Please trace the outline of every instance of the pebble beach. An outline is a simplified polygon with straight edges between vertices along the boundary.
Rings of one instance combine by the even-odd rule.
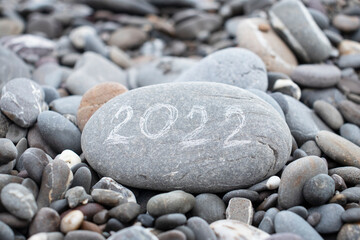
[[[0,240],[297,240],[360,240],[360,1],[356,0],[0,0]]]

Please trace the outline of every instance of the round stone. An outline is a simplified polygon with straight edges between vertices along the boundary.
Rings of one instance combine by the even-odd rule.
[[[334,181],[329,175],[325,174],[320,174],[313,177],[307,181],[306,182],[303,188],[303,195],[305,200],[309,203],[316,206],[321,205],[325,203],[334,195],[335,191],[335,183]]]
[[[302,191],[305,184],[308,180],[315,176],[319,174],[327,174],[328,169],[326,164],[324,160],[318,157],[314,156],[309,156],[307,157],[301,158],[291,163],[286,167],[281,176],[281,181],[278,192],[278,202],[281,207],[286,209],[295,206],[300,205],[303,201],[303,196]]]
[[[67,233],[64,239],[65,240],[86,239],[89,240],[105,240],[105,238],[99,233],[93,231],[83,230],[75,230],[77,231],[72,231]]]
[[[248,91],[228,85],[216,83],[168,83],[135,89],[112,99],[94,114],[84,128],[82,136],[82,148],[88,162],[99,174],[110,177],[122,184],[143,189],[166,190],[181,189],[191,192],[219,192],[244,187],[248,187],[277,173],[284,165],[288,159],[291,149],[291,134],[285,122],[273,107]],[[128,145],[141,146],[135,152]],[[98,126],[105,126],[102,130]],[[249,157],[254,160],[248,162]],[[219,124],[223,126],[220,131]],[[221,98],[217,96],[227,96]]]
[[[60,228],[61,232],[66,233],[79,229],[84,219],[84,215],[81,211],[77,210],[72,210],[63,217],[60,224]]]
[[[191,213],[193,216],[197,216],[202,218],[208,222],[209,224],[215,221],[220,220],[225,218],[225,204],[223,200],[216,195],[214,194],[207,193],[203,193],[196,196],[195,201],[195,205],[192,210]]]
[[[80,144],[81,134],[78,128],[72,123],[63,116],[53,111],[46,111],[41,113],[38,117],[38,122],[37,122],[42,137],[53,149],[59,153],[67,149],[69,149],[79,154],[81,153],[81,146]]]
[[[160,216],[165,214],[174,213],[182,213],[184,214],[191,210],[194,206],[196,201],[193,195],[180,190],[170,192],[156,195],[149,200],[147,204],[147,210],[150,215],[155,216]]]
[[[41,87],[35,82],[31,80],[24,78],[16,78],[7,83],[2,89],[1,97],[0,102],[0,108],[3,113],[10,119],[14,122],[21,127],[26,128],[30,127],[35,123],[37,118],[39,114],[43,109],[44,97],[44,93]]]
[[[82,130],[87,122],[94,113],[103,105],[111,99],[118,95],[126,92],[127,88],[120,83],[110,82],[104,82],[106,83],[101,83],[93,87],[86,92],[83,96],[80,103],[79,107],[77,111],[77,121],[78,127]]]
[[[332,204],[327,204],[317,207],[311,208],[309,209],[309,213],[311,214],[315,212],[319,212],[321,214],[321,218],[319,223],[315,226],[315,228],[319,233],[324,234],[335,233],[339,231],[343,224],[341,218],[342,213],[344,213],[344,211],[343,207],[338,204],[330,203]]]
[[[12,214],[21,219],[31,220],[36,213],[38,209],[34,196],[27,188],[17,183],[8,183],[1,191],[1,202],[6,209]]]
[[[232,85],[243,88],[253,88],[265,91],[268,85],[266,70],[265,64],[263,62],[257,55],[247,49],[239,48],[228,48],[223,50],[220,50],[207,56],[187,71],[186,71],[175,81],[188,82],[217,82]]]

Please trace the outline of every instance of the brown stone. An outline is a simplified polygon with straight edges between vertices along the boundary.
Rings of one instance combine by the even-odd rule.
[[[258,18],[253,18],[251,19],[245,19],[240,21],[238,25],[237,34],[237,40],[240,47],[246,48],[252,51],[258,55],[264,62],[268,71],[281,72],[290,75],[292,71],[298,64],[295,56],[287,46],[274,31],[266,20]]]
[[[90,118],[96,111],[98,109],[104,104],[114,97],[123,93],[127,92],[127,88],[120,83],[110,82],[106,82],[97,85],[90,89],[83,95],[77,114],[77,124],[80,130],[82,131],[85,125]]]
[[[340,30],[344,32],[351,32],[357,30],[360,26],[360,21],[359,17],[355,16],[349,16],[341,14],[339,14],[334,17],[332,22],[335,27]]]
[[[348,40],[344,40],[342,41],[341,41],[338,47],[338,48],[340,55],[358,54],[360,54],[360,43],[356,42],[357,41]]]
[[[84,230],[88,230],[94,232],[98,232],[96,233],[102,234],[102,231],[99,226],[91,222],[87,221],[83,221],[80,227],[80,229]]]
[[[109,45],[113,45],[125,50],[127,49],[131,49],[137,47],[141,45],[145,42],[147,38],[147,34],[145,32],[138,28],[132,27],[125,27],[117,30],[112,34],[109,40]]]

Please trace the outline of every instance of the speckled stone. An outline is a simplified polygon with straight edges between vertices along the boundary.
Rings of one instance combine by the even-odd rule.
[[[348,240],[359,239],[360,235],[360,225],[359,223],[356,223],[352,224],[344,224],[339,232],[337,236],[337,240]]]
[[[229,202],[226,211],[226,219],[233,220],[235,220],[243,222],[247,224],[251,224],[253,219],[254,211],[251,201],[245,198],[231,198]]]

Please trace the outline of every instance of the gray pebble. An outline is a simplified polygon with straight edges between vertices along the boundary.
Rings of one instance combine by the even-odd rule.
[[[301,101],[305,104],[311,108],[313,107],[313,103],[317,100],[322,100],[326,101],[334,106],[337,106],[337,104],[346,99],[345,95],[336,88],[319,89],[315,89],[309,88],[308,89],[304,89],[302,90]]]
[[[194,232],[188,227],[186,226],[180,226],[174,229],[182,232],[186,235],[186,239],[189,240],[194,240],[196,239],[195,236]]]
[[[47,104],[49,104],[53,101],[61,97],[60,96],[60,95],[56,89],[56,88],[53,87],[48,85],[44,85],[43,87],[42,85],[43,92],[44,90],[45,97],[44,99]]]
[[[71,187],[81,186],[82,187],[85,189],[86,193],[88,193],[90,192],[91,182],[92,177],[91,172],[88,167],[80,167],[75,173]]]
[[[77,114],[78,108],[79,108],[82,97],[83,96],[73,95],[71,96],[64,97],[57,99],[53,100],[49,105],[50,109],[63,115],[66,114],[71,114],[76,116]]]
[[[32,147],[41,149],[53,158],[54,158],[58,155],[57,154],[49,145],[43,138],[41,135],[40,130],[37,123],[28,131],[27,141],[28,140],[29,147]]]
[[[126,240],[130,239],[149,240],[155,240],[157,239],[156,236],[151,233],[144,228],[139,226],[131,226],[115,233],[115,234],[108,238],[108,240]]]
[[[335,183],[334,181],[329,175],[325,174],[319,174],[306,181],[306,182],[303,188],[303,196],[306,201],[312,205],[316,206],[321,205],[325,203],[334,195],[335,191]]]
[[[211,229],[209,225],[206,221],[201,218],[197,217],[190,217],[187,222],[187,226],[193,231],[197,240],[217,240],[217,238],[215,234]]]
[[[30,190],[36,200],[37,197],[39,192],[39,188],[37,183],[30,178],[25,178],[21,184],[24,186],[29,190]]]
[[[127,223],[131,221],[137,217],[140,213],[140,205],[136,203],[131,202],[127,202],[120,205],[109,210],[109,216],[117,219],[123,223]]]
[[[302,218],[307,219],[308,215],[308,212],[306,208],[302,206],[295,206],[290,208],[287,210],[295,213],[302,217]]]
[[[346,68],[359,68],[360,66],[360,54],[350,54],[348,55],[344,55],[340,56],[338,63],[338,66],[343,69]]]
[[[19,161],[22,162],[23,167],[27,172],[30,178],[34,180],[37,184],[40,184],[41,182],[43,171],[49,162],[45,152],[40,149],[36,148],[28,148],[20,157]]]
[[[344,212],[341,214],[341,218],[343,222],[348,223],[355,223],[360,221],[360,208],[352,208],[348,209]]]
[[[17,144],[21,139],[26,137],[28,130],[29,129],[19,127],[19,126],[15,124],[11,124],[8,129],[8,132],[6,134],[6,138],[11,140],[14,144]]]
[[[279,233],[271,235],[272,236],[266,239],[267,240],[304,240],[300,235],[292,233]]]
[[[71,231],[66,234],[64,240],[80,240],[84,239],[89,240],[105,240],[105,239],[102,235],[98,233],[93,231],[83,230],[74,230],[76,231]]]
[[[93,217],[93,221],[94,223],[99,225],[104,224],[108,221],[109,217],[108,210],[104,209],[105,210],[102,210],[96,213]]]
[[[337,175],[341,176],[346,183],[350,185],[353,185],[360,184],[360,169],[356,167],[352,167],[348,166],[350,167],[341,167],[329,169],[329,175],[337,174]]]
[[[347,124],[342,125],[340,129],[340,135],[348,140],[352,142],[358,146],[360,146],[360,128],[354,124],[349,123],[345,123]]]
[[[217,195],[209,193],[204,193],[197,195],[195,199],[195,204],[191,212],[192,216],[197,216],[202,218],[210,224],[211,223],[217,220],[224,219],[225,217],[225,211],[226,209],[225,204],[222,199],[217,196]]]
[[[121,194],[122,197],[128,202],[136,202],[136,200],[135,196],[133,192],[127,188],[123,186],[111,178],[109,177],[103,177],[94,185],[93,185],[92,189],[107,189],[112,190]]]
[[[166,231],[167,230],[173,229],[186,223],[187,219],[184,214],[178,213],[171,213],[173,214],[168,214],[160,216],[160,217],[155,220],[155,228],[157,229]]]
[[[334,130],[338,130],[344,123],[343,117],[342,116],[338,110],[333,106],[327,102],[322,100],[318,100],[314,102],[313,107],[315,111],[326,124]]]
[[[81,204],[84,205],[88,203],[91,198],[91,196],[87,194],[84,188],[80,186],[75,186],[77,187],[70,188],[70,189],[66,191],[65,198],[67,199],[69,207],[71,208],[75,208],[77,206]]]
[[[235,220],[243,222],[247,224],[251,224],[253,219],[254,211],[253,205],[252,205],[251,201],[245,198],[231,198],[229,202],[226,211],[226,219]]]
[[[6,224],[7,225],[12,228],[18,229],[23,228],[27,228],[29,225],[29,221],[27,220],[20,219],[16,217],[10,213],[6,212],[2,212],[4,213],[0,213],[0,221]]]
[[[345,211],[343,207],[338,204],[336,204],[330,203],[332,204],[327,204],[317,207],[311,208],[309,209],[309,213],[311,214],[315,212],[319,212],[321,214],[321,218],[319,223],[315,226],[315,228],[318,232],[323,234],[334,233],[338,232],[342,226],[341,214]]]
[[[291,75],[291,79],[298,84],[304,87],[317,88],[325,88],[330,87],[335,85],[339,82],[341,77],[341,73],[339,69],[335,66],[330,65],[310,64],[304,64],[296,67]]]
[[[6,138],[0,138],[0,165],[4,165],[17,158],[18,151],[17,150],[17,149],[13,143],[13,142]]]
[[[343,115],[344,119],[351,123],[355,124],[358,126],[360,126],[360,105],[348,100],[344,100],[338,104],[338,108],[342,115]]]
[[[46,207],[42,208],[38,211],[30,225],[29,230],[29,235],[31,236],[38,233],[43,232],[54,232],[59,231],[60,221],[60,217],[58,213],[53,209],[51,208]]]
[[[91,193],[91,195],[94,201],[109,207],[114,207],[127,202],[127,201],[121,193],[112,190],[106,189],[93,189]]]
[[[352,188],[348,188],[341,192],[341,194],[345,195],[348,203],[353,202],[359,202],[360,198],[360,187],[350,187]]]
[[[306,220],[307,220],[307,221],[310,225],[314,227],[320,222],[321,218],[321,214],[318,212],[314,212],[310,214],[309,215]]]
[[[223,200],[226,204],[227,203],[229,202],[231,198],[237,197],[242,198],[246,198],[253,202],[255,202],[259,201],[259,195],[256,191],[244,189],[240,189],[238,190],[234,190],[227,193],[223,196]]]
[[[35,199],[32,193],[25,187],[17,183],[9,183],[2,189],[1,194],[1,201],[5,208],[11,213],[17,217],[27,220],[31,220],[36,213],[38,209]]]
[[[321,155],[321,149],[319,148],[314,140],[311,140],[307,141],[299,148],[306,152],[307,155],[312,155],[320,157]]]
[[[147,227],[153,227],[154,225],[154,217],[150,216],[152,215],[146,214],[139,214],[137,218],[138,219],[136,220],[142,224],[142,226]]]
[[[276,208],[271,208],[267,210],[262,220],[259,225],[259,229],[260,229],[270,234],[274,233],[275,231],[274,225],[274,221],[276,214],[280,211]]]
[[[0,239],[9,240],[15,240],[15,236],[13,231],[8,225],[1,221],[0,222]]]
[[[274,193],[264,199],[264,201],[258,206],[256,210],[263,210],[265,211],[272,207],[275,207],[278,201],[278,193]]]

